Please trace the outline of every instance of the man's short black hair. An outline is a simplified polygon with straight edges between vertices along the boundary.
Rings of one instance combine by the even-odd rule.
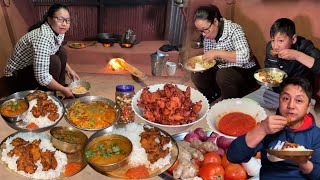
[[[295,27],[295,25],[293,21],[287,18],[281,18],[277,20],[276,20],[271,27],[270,32],[270,37],[272,38],[274,37],[276,33],[284,33],[290,37],[291,38],[296,34]]]
[[[312,87],[310,83],[307,79],[299,77],[291,77],[287,78],[281,83],[280,88],[280,95],[281,93],[287,85],[293,84],[291,85],[296,85],[302,88],[302,89],[306,94],[308,98],[310,104],[312,96],[312,91],[313,93]]]

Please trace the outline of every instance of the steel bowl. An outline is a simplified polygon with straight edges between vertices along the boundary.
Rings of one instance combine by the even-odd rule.
[[[109,127],[115,124],[120,118],[121,113],[121,109],[119,105],[113,101],[107,98],[106,98],[99,96],[86,96],[71,100],[66,106],[66,111],[65,116],[64,116],[67,122],[72,126],[78,129],[88,131],[96,131],[104,129]],[[77,126],[68,118],[68,114],[70,109],[73,104],[77,102],[77,101],[84,102],[101,101],[103,101],[114,107],[116,111],[116,117],[113,123],[108,126],[101,128],[92,129],[90,128],[82,128]]]
[[[27,112],[29,108],[29,103],[23,98],[14,98],[10,99],[1,104],[0,108],[1,112],[1,114],[2,118],[6,120],[6,122],[12,123],[16,123],[23,120],[23,119],[27,113]],[[19,100],[21,100],[27,103],[28,106],[26,110],[20,114],[13,116],[7,116],[2,113],[2,108],[7,104],[11,102],[15,102]]]
[[[254,74],[254,78],[255,78],[257,83],[263,86],[272,87],[279,87],[282,81],[288,76],[286,72],[277,68],[265,68],[257,70]],[[264,82],[260,76],[259,77],[259,73],[262,73],[260,72],[264,72],[268,74],[273,74],[278,76],[281,77],[280,81],[276,83],[274,83]]]
[[[84,80],[77,80],[79,81],[75,81],[71,83],[70,83],[68,87],[72,90],[74,88],[81,86],[85,88],[86,90],[86,92],[82,93],[77,93],[73,92],[73,93],[75,97],[80,97],[87,96],[89,93],[90,88],[91,90],[91,86],[89,82]]]
[[[119,168],[124,166],[128,164],[129,160],[129,157],[132,151],[133,147],[132,142],[126,137],[121,135],[115,134],[105,134],[104,131],[99,131],[90,137],[87,143],[85,149],[85,151],[86,153],[91,144],[103,139],[104,138],[112,138],[117,139],[124,142],[129,144],[130,147],[129,152],[131,152],[127,154],[125,158],[122,159],[115,163],[105,164],[98,164],[90,161],[87,156],[85,156],[87,163],[94,169],[99,172],[107,172],[112,171]]]
[[[76,129],[71,127],[67,127],[57,126],[58,127],[54,127],[50,130],[51,140],[53,146],[62,151],[66,153],[74,153],[83,150],[84,146],[86,143],[88,139],[88,137],[82,132]],[[72,139],[67,139],[64,137],[68,136]],[[74,142],[75,138],[77,138],[78,142]]]

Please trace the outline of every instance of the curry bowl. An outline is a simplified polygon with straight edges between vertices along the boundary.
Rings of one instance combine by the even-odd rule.
[[[244,118],[249,117],[248,124],[250,119],[252,118],[256,121],[254,122],[254,126],[258,123],[265,119],[267,115],[264,109],[256,102],[246,99],[235,98],[231,99],[226,99],[215,104],[211,107],[207,114],[207,123],[212,130],[222,136],[235,139],[237,136],[228,135],[224,132],[221,131],[218,126],[221,119],[227,115],[233,113],[240,113],[238,117],[235,118],[238,118],[241,114]],[[241,130],[245,131],[245,129],[239,129],[244,125],[248,123],[243,123],[244,124],[237,125],[231,124],[231,129]],[[231,122],[231,120],[228,121]]]
[[[132,107],[136,115],[140,118],[147,123],[158,127],[170,133],[175,133],[179,132],[184,131],[189,128],[193,125],[199,122],[204,119],[209,109],[209,105],[208,101],[204,95],[199,91],[193,88],[186,86],[178,84],[171,84],[178,89],[171,90],[177,92],[176,90],[179,89],[179,93],[185,94],[187,89],[190,89],[190,95],[189,99],[185,98],[181,98],[179,101],[183,101],[187,102],[184,105],[192,103],[191,108],[184,106],[178,106],[175,109],[176,112],[180,111],[183,108],[190,108],[184,111],[190,111],[189,115],[178,121],[175,121],[176,124],[167,124],[163,123],[158,120],[152,120],[147,118],[146,115],[147,113],[144,108],[139,107],[138,103],[140,103],[145,90],[143,89],[137,92],[133,98],[132,103]],[[162,92],[168,84],[157,84],[146,87],[150,93],[154,93],[158,91]],[[198,112],[194,114],[192,109],[199,104],[202,107]],[[168,100],[172,98],[164,97],[160,97],[163,99],[167,99],[166,104],[170,104],[174,100]],[[168,117],[164,112],[161,116],[165,117],[166,119],[164,122],[167,122]],[[165,112],[168,108],[164,108],[158,111]],[[193,120],[188,120],[186,119],[193,116]],[[150,103],[146,106],[153,105],[153,103]],[[150,113],[156,114],[154,111]],[[159,105],[154,105],[157,107]]]
[[[85,156],[86,160],[90,166],[99,172],[109,172],[124,166],[128,163],[128,158],[132,151],[133,146],[131,141],[126,137],[121,135],[115,134],[102,134],[104,133],[98,135],[90,137],[90,138],[85,148]]]
[[[15,98],[5,101],[0,107],[1,115],[7,122],[12,123],[16,123],[22,120],[27,113],[27,111],[29,108],[29,103],[23,98]]]
[[[89,94],[89,89],[90,91],[91,86],[89,82],[84,80],[77,80],[79,81],[75,81],[71,83],[70,83],[68,87],[72,90],[72,94],[73,93],[75,97],[80,97],[85,96]]]
[[[86,96],[77,98],[70,101],[66,106],[66,112],[64,117],[69,124],[74,127],[81,130],[90,131],[96,131],[104,129],[109,127],[115,124],[119,119],[121,114],[121,110],[118,104],[111,100],[100,96]]]
[[[257,83],[263,86],[272,87],[279,87],[283,80],[288,76],[286,72],[277,68],[265,68],[257,70],[254,74],[254,78],[255,78]]]
[[[57,126],[58,127],[54,127],[50,130],[51,140],[53,146],[62,151],[66,153],[74,153],[82,150],[84,147],[88,139],[88,137],[82,132],[81,131],[71,127],[67,127]]]

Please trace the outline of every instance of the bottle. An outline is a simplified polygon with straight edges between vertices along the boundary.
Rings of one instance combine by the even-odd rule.
[[[131,105],[133,96],[135,95],[134,86],[132,85],[120,85],[116,86],[115,100],[118,105],[120,106],[121,110],[121,115],[119,121],[118,119],[118,124],[121,124],[134,122],[135,115]]]

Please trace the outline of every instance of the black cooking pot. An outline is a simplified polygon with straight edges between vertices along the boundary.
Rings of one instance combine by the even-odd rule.
[[[97,41],[104,44],[109,44],[113,45],[115,43],[119,42],[120,37],[119,36],[119,35],[111,33],[101,33],[97,35]]]

